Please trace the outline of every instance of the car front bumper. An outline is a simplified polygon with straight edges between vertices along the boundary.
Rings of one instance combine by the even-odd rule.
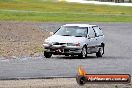
[[[77,55],[81,53],[82,48],[79,46],[71,46],[57,45],[53,45],[43,44],[44,48],[44,51],[47,52],[57,55]]]

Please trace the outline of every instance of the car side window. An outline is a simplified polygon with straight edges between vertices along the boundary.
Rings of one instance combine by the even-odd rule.
[[[102,30],[98,27],[96,26],[93,27],[96,33],[96,36],[102,36],[103,34]]]
[[[88,34],[90,38],[94,38],[95,36],[95,32],[92,27],[89,27],[88,30]]]

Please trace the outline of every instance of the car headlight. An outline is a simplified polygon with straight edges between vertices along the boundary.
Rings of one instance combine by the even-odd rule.
[[[69,43],[66,45],[71,46],[80,46],[80,43]]]
[[[47,38],[44,42],[44,44],[50,44],[50,42]]]

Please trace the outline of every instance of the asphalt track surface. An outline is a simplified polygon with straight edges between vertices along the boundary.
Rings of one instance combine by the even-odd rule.
[[[55,56],[52,56],[52,58],[48,59],[47,59],[43,57],[45,56],[41,55],[37,57],[22,57],[14,59],[9,59],[1,58],[0,63],[0,79],[11,79],[30,78],[36,78],[55,77],[75,77],[77,73],[77,70],[78,66],[82,65],[82,66],[86,71],[87,73],[92,74],[92,73],[96,74],[109,74],[111,73],[116,74],[120,73],[125,74],[131,74],[132,76],[132,23],[89,23],[92,24],[96,24],[100,26],[104,32],[105,36],[106,44],[105,49],[105,53],[103,57],[101,58],[96,58],[95,55],[96,54],[88,55],[88,57],[84,59],[79,59],[76,57]],[[49,29],[56,29],[61,25],[65,23],[43,23],[38,26],[43,27]]]

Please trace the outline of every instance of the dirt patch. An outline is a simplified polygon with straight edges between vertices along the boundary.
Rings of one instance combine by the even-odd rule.
[[[48,37],[49,36],[49,32],[48,32],[43,29],[38,26],[40,25],[36,25],[36,23],[17,22],[0,22],[0,56],[4,57],[9,56],[33,56],[37,53],[39,53],[43,51],[43,47],[42,45],[44,41],[44,39]]]

